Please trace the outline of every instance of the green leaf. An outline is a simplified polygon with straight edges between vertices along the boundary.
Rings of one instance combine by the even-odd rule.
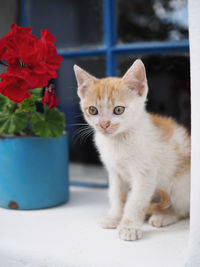
[[[12,103],[13,106],[14,102],[11,101],[6,97],[1,94],[0,95],[0,112],[1,112],[9,108]]]
[[[36,98],[32,96],[31,98],[28,98],[24,100],[20,103],[18,105],[20,111],[29,112],[27,111],[31,112],[36,110],[36,106],[35,103],[37,100]]]
[[[62,112],[58,111],[59,110],[55,108],[53,109],[49,109],[45,108],[45,110],[43,114],[37,113],[33,116],[33,129],[36,135],[38,135],[45,138],[47,137],[51,137],[53,138],[58,137],[63,134],[63,133],[65,129],[65,116]]]
[[[33,95],[37,97],[41,97],[42,92],[42,88],[37,88],[29,90],[32,96],[33,96]]]
[[[7,134],[13,134],[18,133],[24,129],[27,125],[29,120],[29,116],[27,113],[23,112],[16,112],[12,113],[8,112],[0,112],[0,133]]]
[[[36,104],[34,103],[39,102],[41,102],[41,88],[37,88],[37,89],[30,90],[31,92],[31,97],[29,98],[24,99],[21,103],[18,104],[19,108],[20,111],[31,112],[37,111],[36,110]]]

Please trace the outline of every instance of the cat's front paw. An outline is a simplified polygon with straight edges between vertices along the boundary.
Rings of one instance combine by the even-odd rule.
[[[106,216],[101,222],[101,227],[105,229],[113,229],[117,228],[118,224],[119,224],[120,220],[119,218],[109,217],[111,216]]]
[[[142,238],[142,231],[139,229],[137,229],[130,225],[120,224],[118,228],[118,230],[119,238],[125,241],[134,241],[138,240]]]

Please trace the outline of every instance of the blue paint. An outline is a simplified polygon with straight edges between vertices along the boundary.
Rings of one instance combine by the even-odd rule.
[[[116,55],[113,53],[112,48],[116,45],[117,39],[116,20],[116,1],[114,0],[104,0],[103,5],[103,12],[104,32],[104,41],[106,45],[106,72],[107,76],[116,76],[116,67],[117,69],[116,60]]]
[[[9,203],[14,202],[19,206],[19,209],[37,209],[46,208],[62,204],[68,200],[69,196],[68,165],[68,151],[67,136],[63,136],[53,139],[49,138],[31,137],[13,137],[4,139],[0,139],[0,207],[9,208]]]
[[[107,47],[108,48],[109,48],[115,45],[117,41],[117,37],[116,22],[116,5],[115,0],[104,0],[103,7],[103,14],[104,32],[104,41]]]
[[[118,55],[139,54],[150,54],[171,53],[189,52],[189,43],[188,39],[183,41],[169,41],[157,42],[159,41],[151,42],[142,42],[123,44],[115,45],[114,47],[110,48],[111,55],[108,56],[111,60],[112,54]],[[108,50],[104,47],[100,48],[91,50],[86,50],[68,51],[70,50],[59,52],[59,53],[62,57],[71,58],[79,58],[84,57],[95,56],[108,55]],[[110,68],[110,65],[112,65],[112,69],[116,64],[111,62],[113,61],[109,60],[107,64],[109,64],[108,68],[109,72],[113,73],[112,72]],[[116,57],[112,59],[116,61]]]
[[[113,47],[112,51],[118,55],[135,54],[149,54],[172,53],[189,52],[189,43],[188,39],[183,41],[168,41],[142,42],[130,43],[124,44],[120,44]]]
[[[113,77],[117,75],[117,68],[116,63],[117,65],[116,60],[116,53],[115,55],[112,51],[112,49],[111,49],[107,51],[106,64],[106,75],[109,77]]]
[[[26,0],[22,0],[20,1],[21,9],[21,21],[20,22],[21,26],[27,26],[27,20],[26,5]]]
[[[63,57],[67,58],[71,58],[88,57],[101,56],[106,54],[106,47],[104,46],[100,46],[96,49],[90,49],[92,50],[87,49],[73,50],[69,51],[71,50],[66,50],[58,51],[59,55],[61,55]]]
[[[71,181],[70,184],[70,186],[84,187],[91,188],[100,188],[104,189],[108,188],[108,184],[101,184],[93,183],[85,182],[81,182]]]

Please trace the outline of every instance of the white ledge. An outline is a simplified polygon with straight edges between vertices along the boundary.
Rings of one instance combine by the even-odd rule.
[[[142,240],[135,242],[126,242],[118,239],[116,230],[109,230],[101,229],[99,225],[100,218],[106,213],[108,208],[107,189],[80,188],[72,187],[70,201],[62,206],[46,210],[30,211],[19,211],[0,209],[0,267],[42,267],[46,266],[51,267],[121,267],[127,266],[144,267],[150,266],[155,267],[183,267],[187,256],[189,225],[188,220],[181,221],[168,227],[157,229],[145,224],[143,228],[144,232]]]

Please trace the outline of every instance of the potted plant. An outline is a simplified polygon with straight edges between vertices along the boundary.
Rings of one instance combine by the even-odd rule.
[[[0,75],[0,186],[0,206],[5,208],[22,209],[39,209],[58,205],[67,201],[69,193],[68,188],[68,168],[67,137],[64,132],[65,128],[65,115],[57,109],[58,102],[52,81],[57,75],[56,71],[59,67],[62,59],[57,53],[54,43],[57,40],[52,36],[48,30],[41,30],[41,40],[32,34],[32,30],[27,27],[21,27],[14,24],[11,27],[11,31],[0,39],[0,65],[5,67],[5,72]]]

